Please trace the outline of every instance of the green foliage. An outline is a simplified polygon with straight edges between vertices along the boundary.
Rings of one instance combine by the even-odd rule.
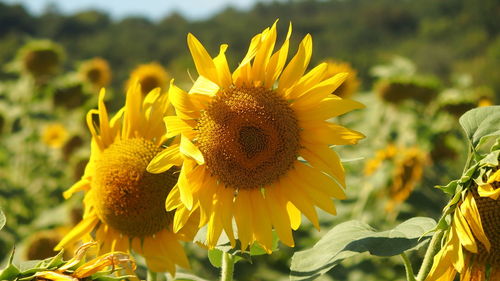
[[[485,107],[473,109],[464,114],[459,120],[460,123],[465,132],[468,139],[473,147],[473,148],[478,149],[481,145],[485,143],[489,137],[495,137],[500,135],[500,129],[498,125],[500,124],[500,106],[488,106],[490,107]]]
[[[320,240],[311,249],[295,253],[292,259],[290,280],[312,280],[325,273],[337,265],[343,260],[368,251],[372,255],[384,257],[394,256],[415,248],[425,242],[430,236],[426,235],[427,232],[435,227],[436,223],[433,219],[421,217],[417,217],[408,220],[402,223],[393,229],[388,231],[376,232],[368,225],[359,221],[350,221],[337,225],[332,229]]]
[[[6,223],[6,219],[5,215],[1,209],[0,210],[0,230],[4,227]]]

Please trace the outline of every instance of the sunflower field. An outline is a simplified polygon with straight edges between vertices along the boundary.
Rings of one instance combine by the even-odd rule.
[[[258,2],[248,10],[228,8],[204,20],[190,20],[175,12],[156,22],[140,16],[114,19],[101,10],[88,10],[69,15],[50,5],[41,15],[32,15],[21,5],[0,2],[0,280],[24,281],[35,280],[71,281],[86,280],[179,280],[190,281],[317,280],[500,281],[500,105],[500,4],[495,0],[418,1],[364,0],[290,1]]]

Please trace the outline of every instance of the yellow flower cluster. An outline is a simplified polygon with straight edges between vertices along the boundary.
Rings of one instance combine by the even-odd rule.
[[[143,256],[150,270],[175,272],[175,266],[190,267],[180,241],[191,241],[199,228],[207,226],[206,243],[211,249],[216,246],[223,231],[235,247],[237,238],[243,250],[255,242],[269,253],[272,249],[272,232],[273,228],[285,245],[294,246],[292,231],[300,226],[302,213],[319,229],[316,206],[332,214],[337,214],[332,198],[345,199],[345,174],[339,156],[329,146],[355,144],[365,136],[331,121],[335,117],[365,106],[355,101],[332,95],[350,75],[343,72],[331,74],[327,62],[306,71],[312,54],[312,38],[307,34],[299,45],[297,53],[287,62],[291,33],[291,25],[282,45],[275,50],[277,32],[275,24],[252,38],[248,51],[235,70],[230,71],[226,57],[227,44],[221,45],[218,55],[212,57],[194,35],[188,34],[188,44],[199,76],[187,93],[171,82],[169,89],[165,92],[168,75],[158,64],[139,66],[128,83],[125,106],[113,116],[109,116],[104,102],[105,90],[101,91],[97,110],[91,110],[86,118],[92,136],[91,155],[82,178],[63,194],[67,198],[79,191],[85,191],[83,220],[60,242],[57,248],[67,247],[91,232],[99,245],[99,254],[115,251],[133,251]]]

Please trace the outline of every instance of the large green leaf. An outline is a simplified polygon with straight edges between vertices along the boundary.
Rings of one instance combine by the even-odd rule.
[[[4,227],[6,222],[6,218],[2,210],[0,208],[0,230]]]
[[[460,117],[459,121],[472,145],[476,148],[483,143],[490,137],[495,136],[500,136],[500,106],[489,106],[487,107],[482,107],[473,109],[467,112]]]
[[[418,217],[407,220],[391,230],[379,232],[374,231],[370,226],[359,221],[350,221],[337,225],[324,236],[310,249],[298,252],[296,252],[292,258],[290,280],[313,280],[331,269],[343,260],[352,256],[366,252],[378,256],[393,256],[414,248],[427,240],[432,234],[427,232],[436,226],[436,222],[432,218]]]

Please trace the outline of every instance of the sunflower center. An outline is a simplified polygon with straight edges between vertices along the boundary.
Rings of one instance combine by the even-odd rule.
[[[172,169],[160,174],[152,174],[145,171],[150,160],[162,149],[149,141],[141,138],[118,141],[109,146],[101,155],[95,166],[95,177],[92,184],[92,189],[95,193],[94,197],[97,214],[102,221],[122,233],[131,237],[142,237],[152,235],[169,226],[172,220],[172,214],[167,212],[164,206],[167,195],[177,181],[176,170]]]
[[[157,77],[150,75],[146,76],[145,76],[140,80],[141,88],[143,95],[145,95],[149,93],[152,90],[160,86],[160,83]]]
[[[197,138],[198,145],[205,159],[207,167],[213,176],[217,177],[225,186],[237,189],[244,189],[264,187],[276,181],[290,169],[297,157],[300,146],[300,130],[295,114],[286,101],[275,92],[261,87],[232,87],[219,93],[203,113],[197,124],[198,133]]]
[[[87,75],[87,77],[90,82],[95,84],[101,81],[102,74],[101,70],[96,68],[91,68],[93,69],[88,70]]]
[[[476,190],[473,190],[473,194],[478,208],[484,232],[491,244],[491,248],[489,252],[486,249],[476,238],[477,245],[479,245],[478,250],[478,256],[479,262],[491,265],[495,267],[500,267],[500,200],[494,200],[488,197],[480,197]],[[495,188],[499,188],[499,186],[494,186]]]

